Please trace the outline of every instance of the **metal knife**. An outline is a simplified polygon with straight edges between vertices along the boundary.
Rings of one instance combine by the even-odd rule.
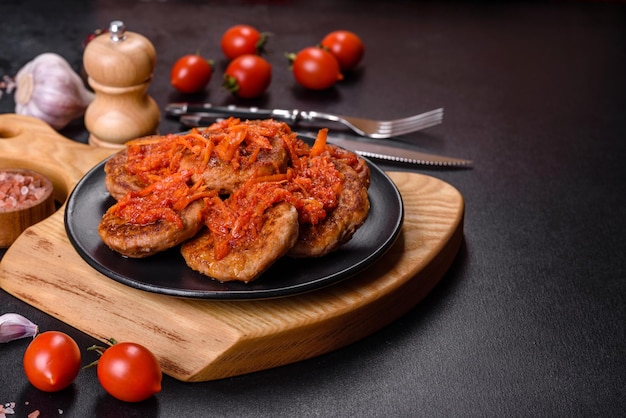
[[[368,158],[372,158],[390,161],[423,165],[456,168],[470,168],[473,162],[472,160],[443,156],[395,146],[371,142],[352,138],[347,135],[329,133],[327,139],[328,142],[349,150]],[[318,133],[296,131],[299,137],[315,139]]]
[[[274,109],[263,109],[255,107],[238,107],[233,105],[225,106],[214,106],[210,103],[182,103],[169,103],[165,108],[167,116],[177,117],[191,115],[197,115],[202,117],[205,112],[210,115],[217,114],[221,114],[241,118],[248,118],[252,117],[261,119],[266,118],[278,118],[283,119],[296,120],[297,115],[288,110]]]

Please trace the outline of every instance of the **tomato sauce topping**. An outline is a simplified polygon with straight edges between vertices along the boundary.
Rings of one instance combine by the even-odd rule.
[[[312,148],[296,136],[286,124],[272,120],[250,121],[242,122],[236,118],[229,118],[201,130],[195,129],[185,134],[143,138],[128,143],[127,170],[150,185],[137,192],[130,192],[112,208],[120,218],[128,222],[141,225],[162,220],[175,223],[182,229],[182,221],[178,213],[194,200],[203,199],[205,204],[204,221],[215,237],[215,258],[220,259],[227,255],[231,250],[256,238],[263,224],[265,210],[280,202],[287,202],[297,209],[300,223],[316,224],[324,219],[328,212],[338,206],[338,198],[343,186],[343,177],[333,163],[333,151],[326,143],[327,129],[321,129]],[[270,138],[280,137],[290,159],[289,168],[284,172],[272,175],[252,177],[229,196],[219,196],[215,190],[208,190],[202,183],[202,176],[193,176],[209,169],[210,160],[217,160],[231,164],[235,168],[253,165],[261,150],[271,148]]]
[[[203,189],[201,183],[197,183],[191,186],[187,183],[191,174],[188,170],[162,178],[140,191],[130,192],[117,202],[111,209],[119,218],[136,225],[145,225],[162,220],[173,223],[179,228],[183,229],[183,223],[179,213],[191,203],[196,200],[217,195],[215,191]]]

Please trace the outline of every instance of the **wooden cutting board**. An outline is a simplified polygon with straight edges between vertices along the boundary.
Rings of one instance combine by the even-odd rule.
[[[267,300],[243,301],[213,301],[184,299],[146,292],[125,286],[95,271],[77,253],[67,238],[63,221],[65,205],[48,218],[26,230],[7,251],[0,263],[0,287],[18,298],[98,339],[115,338],[119,341],[132,341],[145,345],[155,353],[165,373],[181,381],[207,381],[262,370],[314,357],[354,342],[378,330],[407,312],[422,300],[442,277],[456,256],[463,238],[464,199],[452,185],[429,176],[404,172],[390,172],[389,175],[399,188],[405,205],[405,220],[398,240],[384,256],[366,271],[333,286],[301,295]],[[87,171],[115,151],[81,144],[65,138],[37,119],[8,114],[0,116],[0,168],[19,167],[40,171],[52,179],[57,201],[64,202],[75,185]]]

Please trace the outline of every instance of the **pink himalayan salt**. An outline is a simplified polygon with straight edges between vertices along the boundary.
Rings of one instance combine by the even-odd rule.
[[[0,209],[9,210],[18,208],[30,202],[35,202],[39,200],[45,195],[46,189],[41,179],[32,176],[19,173],[5,172],[0,172]]]

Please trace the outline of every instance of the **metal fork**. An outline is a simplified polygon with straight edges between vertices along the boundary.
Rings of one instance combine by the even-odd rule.
[[[300,121],[317,121],[322,120],[340,123],[348,127],[361,136],[383,139],[406,134],[428,128],[442,123],[443,117],[443,108],[404,118],[384,121],[359,118],[314,111],[272,109],[246,108],[233,106],[215,107],[208,103],[195,104],[179,103],[170,103],[165,110],[169,116],[180,116],[180,121],[184,126],[195,127],[209,124],[216,118],[230,116],[252,119],[275,118],[286,120],[296,123]]]
[[[330,114],[311,111],[312,112],[302,112],[302,119],[312,121],[317,119],[321,119],[341,123],[348,127],[360,135],[375,138],[388,138],[406,134],[424,129],[440,124],[443,118],[443,108],[439,108],[431,111],[409,117],[391,120],[376,120]]]

